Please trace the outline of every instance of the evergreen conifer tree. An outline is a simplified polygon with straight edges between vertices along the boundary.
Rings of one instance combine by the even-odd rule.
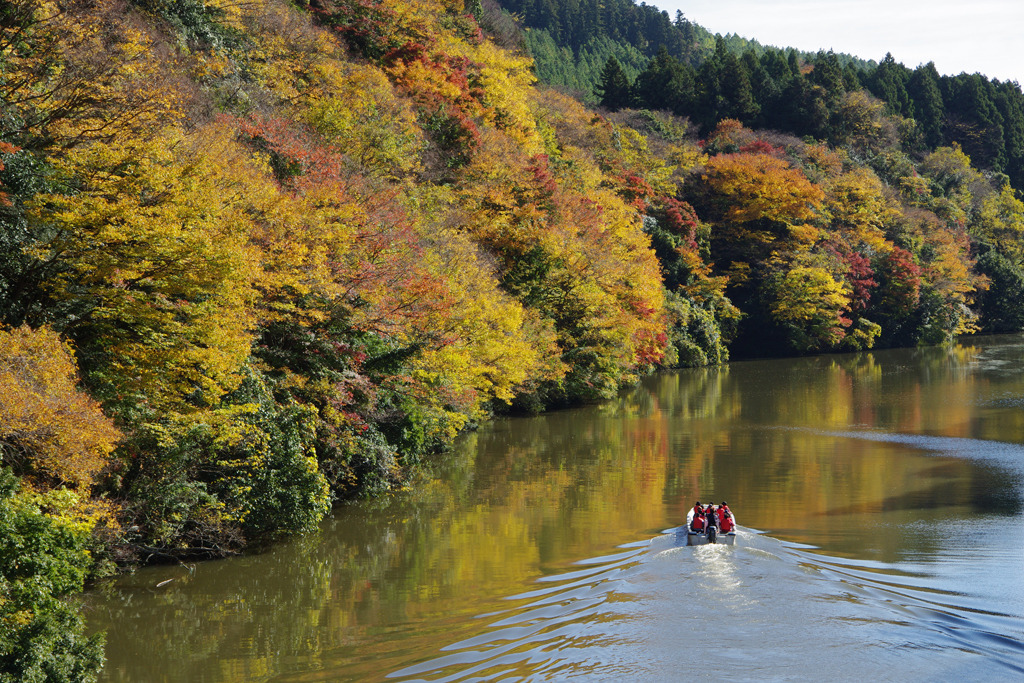
[[[602,72],[598,95],[600,99],[601,106],[614,111],[630,105],[631,101],[631,87],[627,76],[615,56],[610,56],[606,62]]]
[[[918,67],[911,75],[907,84],[908,93],[913,102],[914,112],[914,117],[924,137],[924,141],[927,147],[932,148],[939,147],[943,143],[942,128],[944,113],[944,105],[939,86],[939,76],[933,62]]]
[[[846,91],[843,70],[835,53],[830,49],[829,52],[819,51],[816,56],[813,69],[808,76],[811,83],[822,87],[826,94],[826,98],[829,103],[835,103]]]
[[[907,86],[911,73],[904,65],[896,63],[891,53],[887,53],[868,81],[868,87],[873,94],[886,102],[888,110],[893,113],[907,117],[914,117],[913,102],[907,90]]]
[[[719,80],[721,99],[721,108],[718,114],[718,118],[733,118],[749,125],[760,111],[758,104],[755,100],[748,71],[744,63],[733,54],[729,53],[724,56]]]
[[[1016,83],[1008,82],[996,84],[995,104],[1003,120],[1003,125],[1006,161],[1004,171],[1010,179],[1011,185],[1018,188],[1024,187],[1024,95]]]
[[[1003,119],[994,102],[994,88],[991,82],[980,74],[962,74],[948,81],[949,96],[945,98],[947,114],[947,140],[958,142],[977,167],[1002,172],[1006,163]]]
[[[649,109],[660,110],[670,110],[677,114],[684,115],[690,110],[693,97],[694,79],[693,69],[671,56],[666,48],[662,46],[643,72],[638,76],[634,84],[634,93],[638,104]]]

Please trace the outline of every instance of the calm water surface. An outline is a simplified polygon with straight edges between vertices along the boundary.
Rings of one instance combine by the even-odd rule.
[[[972,340],[951,349],[904,350],[804,359],[732,363],[728,368],[661,375],[610,403],[533,418],[501,419],[466,437],[435,472],[412,490],[383,501],[345,506],[313,534],[261,555],[187,566],[146,569],[96,588],[84,605],[93,629],[108,632],[106,681],[216,683],[354,681],[763,680],[1018,681],[1024,672],[1024,336]],[[741,526],[737,547],[680,545],[676,527],[695,500],[728,500]]]

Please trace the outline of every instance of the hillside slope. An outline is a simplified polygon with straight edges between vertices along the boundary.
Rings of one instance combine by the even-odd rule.
[[[699,124],[705,133],[723,118],[736,118],[746,126],[777,130],[801,136],[809,135],[842,147],[847,123],[839,106],[845,94],[863,91],[885,102],[888,114],[899,127],[902,149],[918,156],[942,146],[959,145],[982,171],[1006,174],[1016,191],[1024,190],[1024,97],[1019,84],[990,79],[981,74],[939,75],[931,62],[911,70],[886,54],[881,63],[823,51],[814,55],[765,45],[733,35],[714,36],[678,13],[675,20],[653,6],[626,0],[502,0],[501,7],[518,17],[524,29],[526,47],[537,62],[537,73],[543,82],[575,90],[582,98],[614,108],[629,106],[670,110]],[[626,96],[616,87],[610,100],[605,67],[612,58],[633,87]]]

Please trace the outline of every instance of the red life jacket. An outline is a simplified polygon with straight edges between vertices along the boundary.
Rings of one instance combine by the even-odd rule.
[[[728,532],[734,530],[734,523],[731,514],[722,514],[720,518],[720,527],[723,532]]]
[[[705,523],[704,517],[700,515],[695,515],[692,521],[691,526],[694,531],[701,531],[704,529]]]

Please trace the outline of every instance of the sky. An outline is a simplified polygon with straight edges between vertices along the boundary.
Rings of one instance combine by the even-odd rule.
[[[879,62],[890,52],[896,60],[913,69],[932,60],[940,74],[981,73],[988,77],[1024,84],[1024,0],[647,0],[648,4],[665,9],[673,19],[680,9],[688,19],[713,33],[734,34],[776,47],[793,47],[803,51],[832,50]]]

